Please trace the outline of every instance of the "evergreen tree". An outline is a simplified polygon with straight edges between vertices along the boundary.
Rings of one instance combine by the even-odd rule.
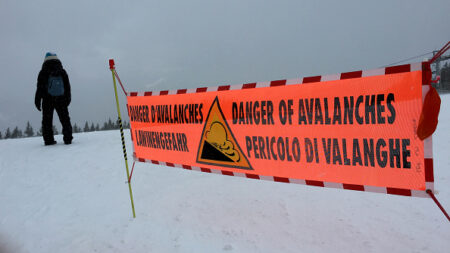
[[[85,132],[89,132],[90,131],[88,122],[86,120],[85,125],[83,131]]]
[[[0,130],[0,139],[2,139],[2,132]]]
[[[21,132],[17,126],[16,126],[13,131],[11,135],[11,138],[19,138],[21,134]]]
[[[27,137],[31,137],[34,136],[34,131],[29,121],[28,120],[27,125],[25,131],[26,132],[24,132]]]
[[[94,123],[91,123],[90,131],[92,132],[96,130],[95,129]]]
[[[76,123],[73,125],[73,133],[80,133],[81,131],[81,130]]]
[[[3,138],[7,139],[11,138],[11,133],[9,128],[7,128],[5,135],[5,137]]]
[[[56,127],[55,126],[54,124],[53,126],[53,133],[54,135],[58,135],[59,133]]]
[[[100,131],[100,127],[98,123],[97,124],[95,128],[95,131]]]
[[[114,124],[111,119],[110,117],[108,120],[108,129],[106,130],[110,130],[114,129]]]
[[[111,121],[111,117],[110,119],[109,117],[107,122],[104,122],[102,129],[103,130],[110,130],[114,129],[114,124],[112,120]]]

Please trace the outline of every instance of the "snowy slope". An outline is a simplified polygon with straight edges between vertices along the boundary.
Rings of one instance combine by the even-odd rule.
[[[450,224],[430,199],[415,198],[278,183],[223,176],[139,163],[136,166],[132,182],[137,218],[132,217],[119,131],[76,134],[73,146],[62,145],[62,136],[57,136],[58,146],[44,147],[41,138],[32,138],[0,141],[0,253],[11,252],[244,252],[450,252]],[[445,95],[443,99],[439,125],[434,140],[435,174],[437,197],[446,208],[450,211],[450,157],[447,149],[450,145],[450,95]],[[132,150],[127,130],[128,151]]]

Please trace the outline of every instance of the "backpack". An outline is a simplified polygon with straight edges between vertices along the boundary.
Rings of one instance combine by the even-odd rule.
[[[64,95],[64,84],[62,76],[58,73],[50,73],[48,81],[47,91],[51,96],[56,97]]]

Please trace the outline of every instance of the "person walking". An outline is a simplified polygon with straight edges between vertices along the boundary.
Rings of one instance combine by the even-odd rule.
[[[71,144],[73,139],[72,132],[72,126],[70,120],[68,108],[71,101],[71,89],[69,79],[67,74],[63,67],[61,62],[55,53],[48,52],[45,56],[44,62],[38,76],[37,84],[37,88],[35,96],[35,106],[40,112],[42,104],[42,134],[45,145],[52,145],[56,144],[53,133],[53,117],[54,111],[55,109],[62,125],[63,140],[65,144]]]

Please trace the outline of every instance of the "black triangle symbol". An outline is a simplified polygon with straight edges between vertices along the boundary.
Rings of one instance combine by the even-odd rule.
[[[203,159],[206,159],[218,161],[233,162],[233,161],[217,149],[212,145],[206,141],[205,141],[201,155],[202,160]]]
[[[219,103],[217,95],[210,108],[206,118],[201,137],[197,155],[197,162],[200,163],[218,166],[228,167],[249,170],[253,170],[249,162],[235,138],[224,116]]]

